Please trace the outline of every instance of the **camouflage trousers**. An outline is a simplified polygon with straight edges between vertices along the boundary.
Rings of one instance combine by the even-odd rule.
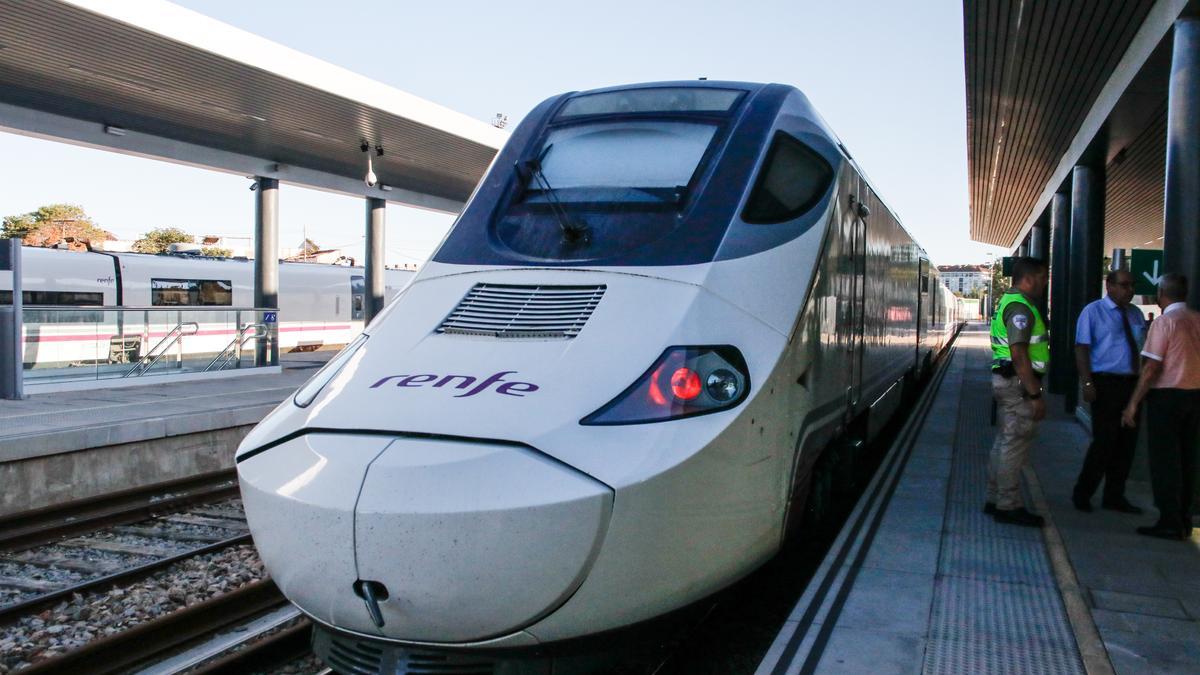
[[[1018,377],[1005,378],[994,374],[992,378],[993,393],[998,407],[998,427],[989,460],[987,500],[995,504],[998,509],[1007,510],[1021,507],[1023,503],[1020,486],[1022,468],[1027,464],[1030,449],[1036,435],[1038,424],[1034,419],[1031,403],[1023,397],[1023,388]]]

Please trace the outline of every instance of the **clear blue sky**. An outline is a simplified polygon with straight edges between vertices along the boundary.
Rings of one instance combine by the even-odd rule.
[[[436,2],[182,0],[179,4],[482,120],[504,111],[515,125],[536,103],[555,93],[630,82],[698,78],[785,82],[803,89],[870,175],[882,195],[939,265],[980,261],[995,248],[969,242],[961,0],[888,1],[652,2],[630,0],[490,3],[443,0]],[[198,234],[249,235],[253,224],[252,196],[245,178],[0,133],[0,195],[0,215],[21,213],[51,202],[77,202],[120,238],[134,238],[154,226],[177,226]],[[361,250],[363,211],[361,200],[285,186],[281,193],[281,239],[284,246],[298,246],[303,229],[321,245]],[[427,255],[445,232],[452,218],[392,205],[388,215],[388,263],[413,262]]]

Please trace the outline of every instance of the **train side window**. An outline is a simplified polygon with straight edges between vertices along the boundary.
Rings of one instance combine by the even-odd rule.
[[[156,279],[151,279],[151,305],[156,306],[232,306],[232,283],[228,280]]]
[[[364,276],[358,275],[351,275],[351,320],[364,320],[365,279]]]
[[[45,291],[22,291],[22,300],[25,305],[80,306],[103,306],[103,294],[99,292]],[[0,291],[0,305],[12,305],[12,290]]]
[[[783,132],[778,132],[768,153],[742,215],[743,220],[749,223],[762,224],[778,223],[797,217],[812,208],[826,192],[833,178],[833,170],[826,161],[802,143]]]

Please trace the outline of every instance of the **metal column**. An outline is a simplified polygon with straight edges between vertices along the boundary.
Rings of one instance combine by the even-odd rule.
[[[1074,345],[1075,320],[1087,304],[1101,296],[1103,273],[1104,202],[1104,169],[1081,165],[1073,167],[1072,176],[1070,262],[1069,268],[1067,331],[1071,339],[1070,345]],[[1070,385],[1064,393],[1068,412],[1073,412],[1078,400],[1075,370],[1072,363]]]
[[[1068,305],[1070,267],[1070,203],[1067,194],[1055,193],[1050,203],[1050,230],[1052,242],[1050,273],[1051,277],[1050,292],[1050,305],[1051,363],[1048,389],[1053,393],[1061,394],[1071,387],[1074,371]]]
[[[1168,105],[1164,227],[1164,269],[1168,272],[1182,273],[1187,276],[1193,289],[1200,289],[1200,19],[1184,18],[1175,22]],[[1200,308],[1200,292],[1193,291],[1189,296],[1189,306]]]
[[[1029,255],[1040,260],[1049,261],[1049,252],[1050,246],[1047,218],[1043,216],[1035,223],[1030,232],[1029,239]]]
[[[378,198],[367,198],[366,203],[365,282],[364,322],[368,325],[383,308],[385,301],[385,241],[386,201]]]
[[[1030,254],[1030,246],[1029,239],[1027,238],[1015,249],[1015,255],[1019,257],[1028,257]]]
[[[0,399],[23,399],[23,341],[22,334],[23,300],[21,268],[21,253],[22,239],[0,239],[0,272],[10,271],[12,275],[12,301],[10,305],[0,306]]]
[[[254,307],[272,309],[278,309],[278,249],[278,179],[258,177],[256,181],[255,222]],[[255,363],[259,366],[273,365],[277,363],[275,331],[269,330],[266,336],[256,340]]]

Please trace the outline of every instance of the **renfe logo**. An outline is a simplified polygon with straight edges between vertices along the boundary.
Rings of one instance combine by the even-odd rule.
[[[464,393],[458,394],[454,397],[471,397],[497,384],[495,392],[499,394],[520,397],[538,390],[538,386],[532,383],[516,381],[505,381],[503,376],[516,374],[516,371],[501,371],[490,376],[476,384],[477,377],[462,375],[452,375],[440,376],[433,374],[407,375],[393,375],[385,377],[372,384],[369,388],[377,388],[395,379],[395,387],[422,387],[432,382],[432,388],[441,388],[457,381],[454,385],[455,389],[469,389]]]

